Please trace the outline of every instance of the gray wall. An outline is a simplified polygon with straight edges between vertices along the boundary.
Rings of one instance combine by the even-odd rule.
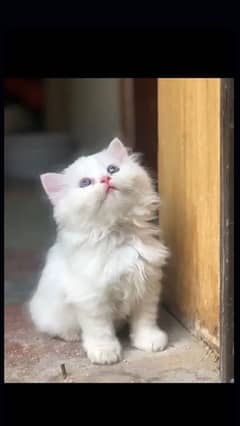
[[[76,141],[77,148],[79,153],[91,153],[103,148],[110,140],[116,136],[121,137],[120,95],[119,84],[119,79],[86,78],[80,79],[70,79],[69,84],[70,97],[69,116],[69,122],[70,130]]]

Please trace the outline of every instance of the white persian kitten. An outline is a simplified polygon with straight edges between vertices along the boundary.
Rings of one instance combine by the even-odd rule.
[[[158,304],[160,293],[161,268],[169,253],[159,238],[159,227],[151,222],[158,212],[159,198],[147,173],[138,162],[136,154],[131,155],[119,139],[114,139],[106,149],[94,155],[79,158],[60,174],[50,173],[41,175],[41,182],[53,206],[54,216],[58,229],[56,242],[49,251],[39,284],[29,306],[32,320],[40,331],[69,340],[80,339],[80,329],[84,348],[89,358],[93,363],[106,364],[117,362],[121,357],[121,346],[115,332],[120,320],[129,319],[131,344],[142,351],[162,351],[167,344],[167,334],[157,326]]]

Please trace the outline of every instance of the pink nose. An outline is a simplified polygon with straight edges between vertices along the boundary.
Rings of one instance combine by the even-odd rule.
[[[103,176],[100,180],[101,183],[104,183],[109,184],[109,182],[111,178],[110,176]]]

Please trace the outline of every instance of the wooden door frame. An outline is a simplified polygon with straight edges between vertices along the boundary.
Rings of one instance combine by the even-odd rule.
[[[120,102],[121,130],[125,143],[139,153],[144,152],[145,155],[143,159],[144,165],[148,167],[157,179],[157,146],[158,141],[157,108],[157,78],[122,78],[120,81]]]
[[[234,382],[234,269],[234,246],[233,242],[234,228],[234,215],[233,211],[234,195],[234,79],[221,79],[221,141],[220,160],[221,182],[221,207],[220,230],[220,256],[221,274],[220,297],[220,373],[222,382]]]
[[[120,110],[120,117],[121,135],[120,135],[124,142],[128,147],[135,148],[135,116],[134,93],[134,79],[130,78],[119,78],[119,88]]]

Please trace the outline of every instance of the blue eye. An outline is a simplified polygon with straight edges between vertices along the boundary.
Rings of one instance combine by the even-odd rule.
[[[91,185],[92,181],[90,178],[82,178],[79,183],[80,188],[81,187],[85,187]]]
[[[112,174],[118,172],[120,170],[119,167],[118,167],[114,165],[109,165],[107,168],[108,173]]]

